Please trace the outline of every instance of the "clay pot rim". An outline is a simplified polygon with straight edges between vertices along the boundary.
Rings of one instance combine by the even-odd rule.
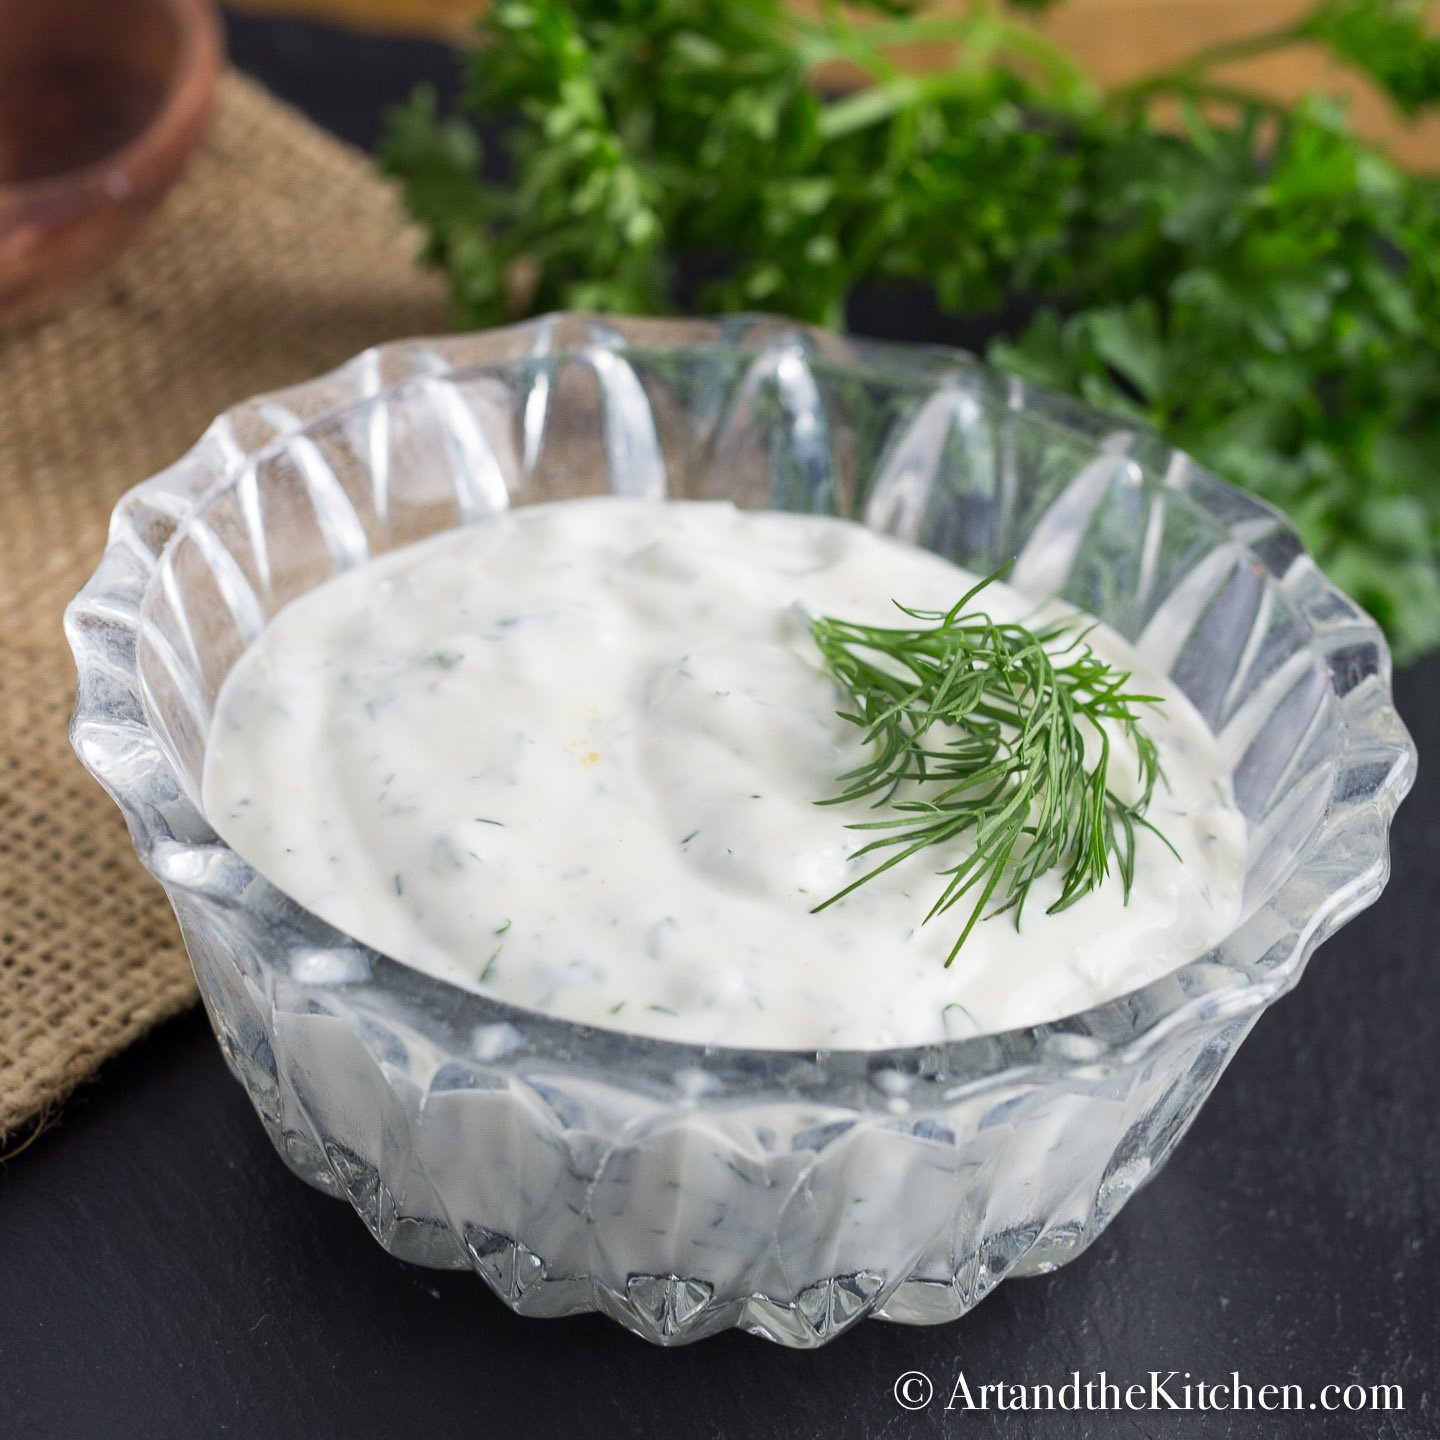
[[[90,162],[54,174],[13,182],[0,182],[0,216],[10,205],[46,208],[52,203],[63,205],[81,194],[101,193],[118,199],[143,190],[167,173],[199,143],[215,96],[223,52],[222,29],[218,13],[209,0],[160,0],[177,23],[179,48],[164,100],[144,128],[122,146]]]

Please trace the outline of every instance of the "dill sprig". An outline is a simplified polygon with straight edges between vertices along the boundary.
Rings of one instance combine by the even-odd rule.
[[[969,853],[938,873],[947,883],[925,918],[929,921],[972,895],[975,901],[945,963],[949,966],[982,916],[1013,911],[1017,928],[1030,889],[1043,874],[1061,871],[1061,892],[1048,913],[1064,910],[1104,882],[1113,856],[1128,901],[1134,875],[1137,830],[1145,828],[1165,840],[1144,817],[1161,772],[1156,746],[1141,728],[1138,709],[1162,698],[1126,690],[1132,676],[1096,656],[1086,640],[1089,631],[1062,619],[1033,630],[967,608],[1003,570],[978,583],[947,612],[897,607],[916,626],[890,629],[824,616],[811,621],[827,670],[850,702],[838,715],[862,729],[874,754],[865,764],[838,777],[841,792],[819,803],[832,805],[875,795],[874,805],[900,813],[848,827],[880,833],[851,858],[888,853],[872,868],[814,909],[822,910],[919,851],[968,837]],[[1139,796],[1132,803],[1121,799],[1109,786],[1112,745],[1106,724],[1119,728],[1138,756]]]

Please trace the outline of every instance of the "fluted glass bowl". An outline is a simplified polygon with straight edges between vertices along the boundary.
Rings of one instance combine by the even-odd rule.
[[[515,1311],[543,1317],[599,1309],[653,1342],[680,1343],[735,1326],[791,1347],[821,1345],[866,1315],[926,1324],[962,1315],[1006,1276],[1047,1272],[1082,1251],[1166,1158],[1260,1012],[1296,982],[1315,946],[1378,895],[1388,874],[1388,824],[1414,773],[1415,753],[1391,703],[1389,655],[1374,623],[1324,579],[1281,516],[1125,423],[1028,387],[953,350],[862,342],[766,317],[657,322],[562,315],[499,331],[378,347],[327,377],[242,405],[216,421],[192,452],[119,502],[102,564],[66,614],[80,679],[73,743],[124,812],[142,859],[171,897],[219,1043],[284,1161],[305,1180],[347,1200],[387,1251],[425,1265],[473,1269]],[[207,723],[225,674],[278,607],[341,569],[502,507],[610,492],[849,516],[986,572],[1014,556],[1013,585],[1039,596],[1057,592],[1125,635],[1187,694],[1218,737],[1250,828],[1243,920],[1221,945],[1144,988],[1053,1024],[903,1050],[806,1052],[709,1048],[605,1032],[504,1004],[415,971],[337,931],[287,898],[216,837],[198,803]]]

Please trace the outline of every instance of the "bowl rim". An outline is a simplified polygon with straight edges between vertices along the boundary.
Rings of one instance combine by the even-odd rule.
[[[948,346],[865,340],[763,313],[677,320],[557,312],[496,330],[378,344],[323,376],[254,398],[224,412],[184,457],[119,498],[102,563],[65,610],[65,628],[78,668],[78,696],[70,733],[77,755],[122,809],[143,864],[163,886],[233,907],[243,891],[245,913],[282,906],[294,938],[364,959],[326,979],[309,970],[301,982],[344,994],[344,1003],[385,1023],[397,1018],[389,1002],[402,999],[469,1029],[513,1030],[507,1056],[545,1058],[672,1089],[677,1078],[722,1068],[733,1081],[726,1095],[831,1090],[838,1075],[861,1081],[887,1071],[948,1087],[1032,1070],[1040,1076],[1140,1063],[1159,1046],[1198,1027],[1249,1021],[1296,982],[1317,945],[1377,898],[1389,877],[1389,825],[1416,774],[1416,749],[1393,706],[1390,653],[1377,624],[1325,578],[1279,510],[1223,481],[1139,424],[1034,386]],[[320,423],[403,388],[526,363],[551,364],[608,350],[619,355],[708,349],[753,351],[755,359],[794,353],[936,386],[964,377],[1002,388],[1011,408],[1094,445],[1100,436],[1125,437],[1167,489],[1183,478],[1183,492],[1276,587],[1306,628],[1305,646],[1323,660],[1339,722],[1333,778],[1323,813],[1272,890],[1218,945],[1139,987],[1051,1022],[919,1045],[826,1050],[700,1044],[610,1029],[503,1002],[409,966],[354,939],[293,901],[228,847],[189,800],[150,723],[136,648],[146,588],[197,512],[247,469]],[[157,780],[185,821],[183,838],[142,791]],[[120,627],[123,644],[94,645],[85,633],[91,623]],[[1301,894],[1307,873],[1325,874],[1323,894],[1313,905]],[[481,341],[504,353],[467,362],[463,351]],[[885,1088],[867,1084],[868,1107],[889,1104]],[[143,516],[160,534],[140,543],[134,521]],[[1258,552],[1250,543],[1259,534],[1285,542]],[[1255,963],[1226,955],[1243,940]]]
[[[161,5],[174,18],[177,34],[177,57],[160,104],[138,133],[111,151],[81,165],[31,179],[0,183],[0,214],[8,207],[42,205],[98,190],[110,198],[121,199],[132,190],[141,189],[140,179],[150,170],[164,171],[187,158],[203,137],[215,101],[224,50],[223,26],[212,0],[161,0]],[[171,136],[193,131],[174,158],[166,153]],[[117,189],[113,176],[124,176],[129,188]]]

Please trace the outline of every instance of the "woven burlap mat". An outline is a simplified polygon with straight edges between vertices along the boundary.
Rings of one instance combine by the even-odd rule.
[[[441,287],[411,265],[417,239],[401,222],[393,195],[366,161],[233,72],[224,77],[215,125],[202,150],[143,236],[115,265],[45,318],[0,331],[0,1139],[45,1112],[107,1057],[196,997],[192,978],[167,902],[135,858],[118,811],[72,756],[66,737],[75,674],[61,631],[61,610],[100,559],[112,504],[123,491],[184,452],[216,413],[254,393],[294,382],[333,366],[375,341],[444,328]]]

